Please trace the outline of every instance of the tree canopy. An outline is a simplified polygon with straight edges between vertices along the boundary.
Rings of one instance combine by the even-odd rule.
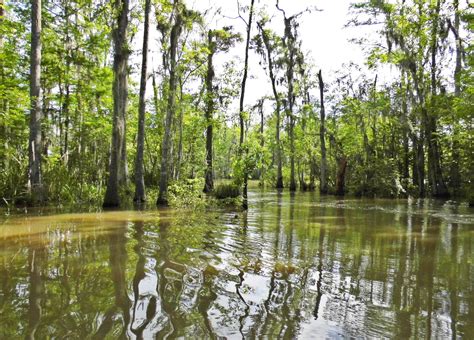
[[[0,2],[0,190],[2,204],[27,203],[102,203],[106,206],[118,206],[130,200],[169,204],[168,189],[193,184],[211,194],[215,188],[214,181],[230,181],[242,188],[245,203],[247,180],[255,180],[269,188],[296,190],[318,190],[323,194],[389,197],[435,197],[473,200],[474,176],[473,116],[474,112],[474,72],[472,11],[457,0],[354,1],[347,27],[368,26],[373,33],[354,42],[354,48],[364,48],[366,59],[359,64],[344,64],[335,74],[318,66],[318,56],[305,49],[300,24],[303,18],[323,16],[325,12],[310,8],[294,14],[277,1],[235,1],[235,18],[226,17],[218,7],[200,11],[184,0],[108,1],[94,0],[32,0],[28,2],[8,0]],[[259,73],[267,76],[258,78],[260,86],[268,88],[267,95],[252,103],[247,81]],[[325,46],[320,46],[319,54],[325,54]]]

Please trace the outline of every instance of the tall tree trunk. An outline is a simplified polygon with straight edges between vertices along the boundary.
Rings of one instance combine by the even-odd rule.
[[[301,191],[305,191],[309,188],[305,180],[305,162],[300,158],[303,156],[300,156],[297,161],[297,170],[299,182],[299,186]],[[303,115],[301,124],[302,134],[303,136],[306,135],[306,117],[304,116]]]
[[[168,188],[169,167],[170,151],[172,135],[172,124],[174,115],[176,98],[177,78],[176,72],[177,66],[177,56],[178,42],[182,27],[182,19],[179,7],[179,1],[177,0],[174,5],[176,13],[176,18],[170,34],[170,63],[169,86],[168,98],[165,125],[165,129],[162,146],[162,154],[160,174],[159,193],[157,201],[157,205],[168,206],[167,192]]]
[[[454,14],[454,26],[450,25],[451,29],[455,35],[456,43],[456,54],[454,76],[455,94],[456,98],[459,98],[461,94],[461,84],[462,56],[462,42],[459,34],[460,24],[459,0],[453,0]],[[461,178],[459,165],[460,161],[458,136],[458,123],[456,118],[454,115],[453,120],[452,145],[451,183],[450,184],[453,190],[453,194],[456,196],[461,186]]]
[[[321,155],[321,159],[320,182],[320,194],[328,194],[327,175],[327,160],[326,155],[325,132],[325,117],[324,94],[324,84],[322,76],[322,71],[320,70],[318,74],[320,93],[320,103],[321,107],[320,116],[320,133]]]
[[[293,85],[294,77],[295,51],[295,38],[293,34],[291,26],[293,17],[288,18],[284,17],[285,27],[285,36],[287,52],[287,56],[286,60],[287,66],[287,71],[286,73],[288,86],[287,103],[287,114],[289,118],[289,130],[290,152],[290,180],[289,191],[296,191],[295,166],[295,152],[294,129],[295,121],[293,113],[293,108],[295,99],[294,96],[294,83]]]
[[[275,187],[278,189],[282,189],[284,187],[283,183],[282,166],[281,144],[280,139],[280,125],[281,121],[280,117],[281,109],[281,101],[276,86],[276,79],[274,74],[274,70],[272,52],[272,48],[269,37],[267,33],[263,28],[259,22],[258,24],[266,50],[267,54],[269,73],[270,78],[276,107],[275,111],[276,117],[276,158],[277,168],[276,183]]]
[[[67,1],[64,6],[65,34],[66,55],[65,56],[65,98],[61,111],[65,118],[64,125],[64,140],[62,152],[63,162],[68,167],[69,155],[69,136],[70,114],[70,105],[71,101],[70,90],[70,72],[71,60],[72,58],[70,48],[71,50],[70,25],[70,8]]]
[[[406,74],[404,70],[402,70],[401,86],[402,98],[402,111],[403,133],[402,131],[403,137],[403,154],[402,175],[404,180],[404,185],[407,186],[409,178],[409,137],[410,131],[408,119],[408,115],[407,90],[408,85],[406,79]]]
[[[42,109],[41,74],[41,57],[42,49],[41,34],[42,26],[41,22],[42,18],[42,4],[41,0],[32,0],[31,23],[31,55],[30,64],[31,68],[30,73],[30,98],[31,106],[29,126],[29,157],[28,180],[28,189],[33,203],[42,202],[45,198],[43,188],[41,168],[42,152],[41,153],[42,143],[41,127],[42,117]]]
[[[146,201],[146,195],[144,179],[144,158],[145,136],[145,123],[146,99],[147,67],[148,46],[149,26],[149,16],[151,4],[151,0],[146,0],[145,5],[144,33],[143,37],[142,58],[141,78],[140,83],[139,102],[138,123],[137,146],[137,151],[135,163],[135,190],[134,201],[139,203]]]
[[[157,130],[160,131],[161,129],[161,125],[163,122],[163,120],[160,113],[159,102],[159,88],[156,81],[156,73],[154,70],[152,73],[153,101],[153,102],[155,113],[155,123],[157,127]],[[153,175],[157,169],[158,160],[158,156],[151,153],[153,167],[151,169]],[[156,151],[158,153],[156,154],[161,154],[161,146],[160,144]]]
[[[129,0],[116,0],[114,4],[118,14],[117,19],[117,26],[114,30],[113,34],[114,50],[114,62],[113,69],[114,73],[113,88],[113,95],[114,105],[113,116],[112,137],[111,152],[109,170],[109,175],[106,192],[103,205],[105,207],[118,207],[120,204],[119,191],[119,187],[123,182],[125,174],[124,154],[125,140],[125,119],[126,115],[128,94],[127,81],[127,68],[129,52],[127,44],[128,13],[129,11]]]
[[[437,0],[433,15],[433,23],[431,37],[432,39],[431,46],[431,110],[427,116],[426,133],[426,137],[428,145],[428,170],[432,193],[433,197],[448,197],[449,195],[448,191],[443,179],[441,166],[440,151],[437,134],[436,101],[437,103],[437,65],[438,35],[438,31],[440,7],[440,0]]]
[[[70,88],[69,79],[67,79],[66,82],[66,86],[65,91],[66,89],[65,100],[63,110],[63,112],[65,116],[64,131],[64,140],[63,151],[64,163],[67,167],[69,159],[69,135],[70,115],[69,111],[70,105]]]
[[[420,128],[419,137],[417,136],[416,131],[413,135],[413,148],[415,153],[416,175],[417,182],[420,197],[424,197],[426,193],[425,190],[425,156],[424,143],[426,136],[422,128]],[[421,117],[420,122],[422,124],[427,122],[427,112],[426,108],[425,95],[420,86],[417,73],[415,69],[410,70],[412,73],[416,95],[421,112]]]
[[[241,149],[241,157],[246,157],[246,150],[243,150],[244,137],[245,133],[244,118],[244,103],[246,83],[248,75],[248,70],[249,50],[251,35],[251,29],[253,17],[254,5],[255,0],[251,0],[248,24],[247,25],[247,32],[245,52],[245,59],[243,76],[241,86],[241,92],[239,110],[240,132],[240,140],[239,144]],[[248,208],[247,190],[248,182],[248,178],[247,169],[244,169],[243,197],[243,208],[246,209]]]
[[[206,133],[206,167],[204,192],[207,193],[211,192],[214,188],[213,179],[213,121],[214,104],[213,83],[214,75],[213,58],[215,51],[215,43],[213,40],[213,35],[212,30],[208,30],[208,47],[209,51],[207,59],[207,72],[205,80],[206,86],[206,109],[205,116],[207,124]]]

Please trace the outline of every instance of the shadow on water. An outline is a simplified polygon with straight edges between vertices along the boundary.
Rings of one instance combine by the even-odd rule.
[[[37,216],[12,216],[0,226],[0,338],[96,338],[238,338],[388,337],[393,338],[474,338],[474,279],[473,274],[474,212],[466,207],[433,201],[336,199],[311,193],[295,194],[257,191],[249,193],[250,209],[246,212],[221,211],[197,213],[169,209]]]

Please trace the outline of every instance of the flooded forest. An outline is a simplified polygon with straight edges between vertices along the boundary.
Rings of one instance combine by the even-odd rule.
[[[271,0],[0,0],[0,339],[211,339],[474,338],[474,6],[465,0],[355,0],[346,2]]]

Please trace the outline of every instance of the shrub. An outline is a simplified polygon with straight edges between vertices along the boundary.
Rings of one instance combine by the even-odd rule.
[[[240,190],[238,186],[235,184],[231,183],[229,184],[220,184],[215,187],[214,192],[214,196],[218,199],[237,198],[240,194]]]
[[[202,193],[202,189],[204,185],[203,179],[188,179],[182,182],[177,182],[173,184],[168,187],[168,195],[169,203],[172,207],[187,208],[201,208],[205,207],[206,203]]]

